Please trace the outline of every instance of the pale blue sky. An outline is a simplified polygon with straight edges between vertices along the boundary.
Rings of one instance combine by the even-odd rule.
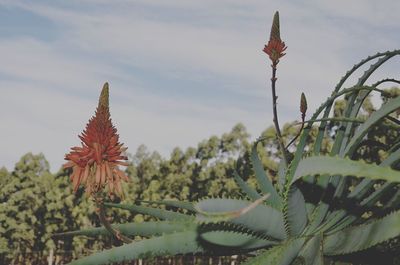
[[[398,16],[400,2],[396,0],[377,1],[371,0],[335,1],[281,1],[205,0],[199,1],[177,0],[162,1],[148,0],[122,1],[89,0],[83,1],[0,1],[0,114],[1,126],[0,149],[0,164],[11,170],[25,152],[43,152],[50,162],[52,171],[58,170],[69,147],[80,144],[77,136],[94,112],[101,87],[106,80],[110,83],[111,93],[110,103],[113,120],[123,140],[132,154],[141,143],[167,156],[175,145],[183,148],[196,145],[200,140],[227,132],[238,122],[244,123],[254,139],[266,127],[272,124],[269,86],[269,63],[262,49],[269,35],[269,29],[274,11],[279,9],[281,17],[281,34],[288,47],[287,54],[279,64],[278,77],[279,110],[283,122],[298,119],[298,103],[301,92],[305,92],[312,110],[329,95],[336,82],[352,65],[368,55],[377,52],[399,48],[400,38]],[[399,77],[399,58],[384,67],[385,74],[376,73],[375,80],[381,76]]]

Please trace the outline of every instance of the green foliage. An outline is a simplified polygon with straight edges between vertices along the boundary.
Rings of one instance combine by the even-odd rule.
[[[1,215],[1,227],[8,240],[7,247],[3,252],[23,253],[27,248],[33,251],[43,249],[47,246],[49,247],[53,244],[48,234],[59,229],[58,223],[63,223],[63,218],[61,212],[63,202],[59,200],[58,194],[56,194],[51,189],[55,184],[54,180],[48,170],[49,166],[42,155],[34,156],[31,154],[27,154],[17,163],[14,171],[10,174],[4,173],[2,180],[2,194],[0,195]]]
[[[36,155],[29,153],[21,158],[12,172],[8,172],[4,169],[0,170],[0,181],[2,193],[0,195],[0,252],[2,256],[10,259],[30,253],[41,253],[46,254],[52,249],[58,249],[62,251],[74,251],[76,256],[85,245],[86,240],[67,238],[61,242],[53,239],[52,234],[68,230],[74,230],[80,227],[96,225],[88,219],[93,216],[94,207],[86,200],[82,200],[81,196],[74,196],[67,176],[62,174],[53,175],[49,171],[49,165],[42,154]]]

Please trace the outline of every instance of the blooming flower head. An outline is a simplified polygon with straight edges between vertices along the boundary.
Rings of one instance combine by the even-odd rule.
[[[128,158],[122,154],[127,150],[119,141],[119,136],[116,129],[112,124],[109,109],[109,90],[108,83],[105,83],[103,87],[95,114],[88,122],[84,131],[79,137],[81,140],[81,147],[72,147],[70,153],[66,154],[65,158],[68,162],[63,165],[64,168],[72,168],[72,173],[70,177],[75,192],[81,184],[85,186],[86,191],[90,196],[102,191],[107,185],[110,196],[117,195],[121,197],[123,196],[121,181],[127,181],[129,180],[125,173],[119,169],[119,165],[125,166],[129,165],[124,161]]]
[[[280,35],[279,14],[279,12],[276,12],[273,19],[273,23],[271,29],[270,38],[268,42],[265,46],[263,50],[266,54],[268,54],[270,59],[275,67],[278,63],[280,58],[284,56],[285,55],[284,51],[288,48],[284,45],[286,44],[281,40]]]

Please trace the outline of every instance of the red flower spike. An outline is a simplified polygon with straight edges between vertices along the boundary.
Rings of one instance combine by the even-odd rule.
[[[266,54],[268,54],[270,59],[275,67],[278,63],[280,58],[284,56],[285,55],[284,51],[288,48],[284,45],[286,44],[281,40],[280,35],[279,13],[280,12],[276,12],[273,19],[273,23],[271,29],[270,38],[268,42],[265,46],[263,50]]]
[[[112,124],[109,111],[109,85],[105,82],[99,99],[99,103],[94,116],[89,120],[84,131],[80,136],[82,147],[72,147],[70,153],[66,154],[65,158],[68,162],[63,165],[64,168],[72,168],[72,173],[70,177],[73,184],[75,193],[81,184],[85,186],[86,191],[89,195],[93,195],[101,191],[107,186],[111,198],[115,194],[122,198],[123,194],[121,184],[121,180],[128,182],[129,180],[125,173],[118,168],[118,165],[127,166],[128,164],[122,160],[127,160],[128,157],[121,155],[128,149],[118,142],[119,136],[116,129]]]

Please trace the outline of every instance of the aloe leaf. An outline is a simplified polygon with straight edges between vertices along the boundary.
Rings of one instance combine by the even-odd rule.
[[[315,231],[322,232],[326,232],[326,231],[336,227],[342,222],[343,222],[344,217],[349,213],[347,211],[343,209],[338,209],[340,210],[334,211],[326,217],[325,222]]]
[[[400,50],[392,50],[394,51],[390,51],[383,53],[382,52],[383,57],[378,59],[378,61],[371,65],[369,69],[365,71],[363,75],[359,78],[357,85],[363,85],[373,73],[374,72],[383,64],[388,60],[395,56],[399,55],[400,54]]]
[[[360,206],[366,207],[367,208],[373,206],[380,198],[383,194],[392,189],[396,185],[393,183],[384,183],[383,185],[376,190],[366,198],[360,202]],[[350,214],[345,210],[338,210],[337,213],[338,217],[341,216],[344,218],[339,222],[333,226],[327,231],[337,231],[342,229],[353,223],[357,220],[361,218],[351,213]]]
[[[390,200],[385,204],[384,209],[390,209],[397,208],[400,203],[400,189],[397,189],[397,190]]]
[[[292,183],[304,176],[311,175],[333,175],[362,177],[378,180],[385,180],[391,182],[400,182],[400,172],[387,167],[380,166],[373,164],[368,164],[362,161],[355,161],[345,158],[322,156],[317,156],[313,157],[309,157],[301,160],[296,170]]]
[[[332,150],[331,155],[335,155],[339,153],[339,157],[345,157],[346,153],[346,149],[348,146],[348,140],[353,132],[354,124],[348,123],[346,124],[340,127],[340,128],[336,135],[334,144]],[[364,101],[370,93],[372,91],[365,90],[358,93],[353,93],[347,101],[345,112],[345,116],[351,118],[355,118],[358,114],[361,107]],[[369,76],[371,74],[383,63],[390,58],[388,55],[382,58],[381,58],[366,71],[357,84],[358,86],[362,86]],[[341,179],[336,178],[336,183],[332,186],[335,188],[339,186],[341,188],[335,190],[335,197],[340,198],[343,194],[346,181],[346,177],[339,178]]]
[[[343,85],[354,72],[368,62],[377,58],[384,56],[391,55],[395,55],[400,53],[400,50],[390,51],[386,52],[378,53],[372,56],[368,56],[368,57],[362,60],[357,64],[356,64],[344,75],[336,86],[330,97],[316,110],[312,116],[311,120],[317,119],[321,112],[325,110],[323,118],[327,118],[328,117],[332,107],[334,101],[339,93],[339,92]],[[297,165],[302,157],[303,152],[306,145],[306,140],[309,135],[310,130],[313,122],[309,122],[306,127],[303,131],[300,137],[299,144],[298,144],[294,158],[291,165],[296,169]],[[323,134],[325,130],[326,123],[322,122],[320,126],[319,134]],[[322,140],[323,135],[317,135],[318,142]],[[288,181],[291,181],[293,175],[289,175]]]
[[[188,201],[178,201],[168,200],[158,201],[154,201],[138,200],[137,202],[152,204],[163,205],[178,208],[185,209],[191,212],[195,212],[195,210],[193,206],[193,203]]]
[[[385,183],[376,190],[366,198],[360,203],[361,206],[368,205],[366,206],[371,206],[378,202],[382,195],[386,193],[396,186],[396,184],[394,183],[387,183],[389,182]]]
[[[385,183],[379,188],[374,192],[371,194],[360,203],[360,206],[369,207],[373,206],[379,199],[381,195],[393,188],[396,185],[393,183]],[[343,217],[343,219],[331,228],[327,230],[330,232],[335,232],[340,230],[350,225],[361,218],[353,214],[349,214],[346,210],[338,210],[338,215]]]
[[[200,207],[196,207],[196,208],[197,214],[198,212],[197,218],[209,222],[218,222],[229,221],[229,220],[237,218],[244,215],[253,209],[258,205],[260,204],[269,197],[269,194],[266,194],[266,195],[254,201],[245,207],[242,208],[237,210],[220,212],[213,212],[203,211]]]
[[[332,196],[326,192],[329,185],[336,187],[338,182],[336,176],[331,177],[325,176],[327,177],[319,177],[316,181],[316,185],[325,191],[322,195],[321,199],[317,206],[314,210],[311,215],[310,224],[307,229],[307,232],[313,232],[322,222],[326,216],[330,207],[329,203],[325,202],[332,199],[327,196]],[[325,132],[326,122],[322,122],[320,126],[318,132],[314,147],[314,155],[319,155],[321,150],[321,146],[324,136]],[[343,131],[339,130],[336,136],[334,144],[330,153],[333,155],[338,154],[339,150],[341,138],[343,134]],[[329,116],[332,104],[330,104],[324,112],[324,118]],[[304,177],[304,180],[310,179],[312,180],[313,176]]]
[[[380,57],[388,55],[392,55],[399,54],[400,50],[392,50],[394,51],[390,51],[377,53],[375,55],[369,56],[366,58],[362,60],[357,64],[356,64],[344,75],[336,86],[334,92],[337,92],[343,85],[348,78],[358,69],[370,61]]]
[[[400,80],[399,80],[392,78],[386,78],[381,80],[380,80],[373,84],[372,86],[376,87],[383,83],[390,82],[391,82],[395,83],[400,84]]]
[[[306,229],[306,233],[307,235],[314,234],[314,233],[316,230],[321,224],[324,221],[330,206],[329,203],[328,203],[321,201],[314,210],[311,216],[309,225],[308,225]]]
[[[255,257],[247,259],[242,265],[287,265],[291,264],[298,254],[305,241],[305,238],[298,238],[286,242],[280,245],[276,246],[264,251],[260,254]]]
[[[179,254],[200,253],[206,250],[199,244],[197,239],[198,235],[195,230],[186,231],[170,234],[166,234],[162,236],[148,239],[105,250],[69,263],[71,265],[100,265],[139,259],[151,258],[161,256],[171,256]]]
[[[182,222],[160,221],[149,221],[151,222],[135,223],[117,224],[111,226],[123,234],[129,236],[144,236],[146,237],[160,235],[166,233],[176,232],[179,231],[186,230],[189,228],[195,228],[197,225],[192,222]],[[111,235],[107,229],[103,227],[96,227],[92,228],[80,230],[61,233],[53,235],[57,237],[64,236],[88,236],[90,237],[102,235]]]
[[[352,199],[356,199],[358,200],[362,198],[369,190],[375,183],[375,182],[369,179],[363,179],[354,189],[349,195],[348,198]],[[400,161],[400,149],[392,153],[382,161],[382,163],[378,165],[380,166],[393,166],[399,159]],[[373,192],[376,193],[372,196],[378,196],[378,200],[383,193],[378,190]]]
[[[284,212],[286,224],[287,224],[287,228],[289,235],[294,236],[298,236],[302,233],[308,222],[308,217],[305,202],[303,195],[299,189],[293,185],[288,189],[290,189],[287,196],[287,207]]]
[[[253,200],[257,200],[257,199],[261,198],[261,195],[255,190],[249,186],[248,185],[238,174],[235,170],[233,174],[233,175],[236,182],[241,189],[247,196],[249,198]]]
[[[360,200],[363,196],[367,194],[370,189],[371,188],[372,188],[375,182],[373,180],[369,179],[365,178],[367,179],[364,179],[354,187],[354,188],[347,197],[347,198],[352,199]]]
[[[295,181],[303,176],[312,175],[324,174],[345,176],[366,177],[375,180],[380,179],[392,182],[400,182],[400,172],[394,170],[389,167],[385,167],[372,164],[367,164],[361,161],[355,161],[343,158],[335,157],[312,157],[304,159],[300,162],[295,174],[293,181]],[[340,210],[335,212],[333,217],[331,216],[329,221],[323,225],[323,230],[336,226],[345,216],[346,210]]]
[[[384,161],[381,164],[385,163],[387,165],[394,165],[395,163],[400,161],[400,148],[390,153],[388,157],[386,157]]]
[[[299,263],[301,264],[314,265],[323,265],[323,258],[322,247],[323,243],[322,240],[322,236],[321,234],[317,234],[307,241],[306,243],[300,252],[298,256],[304,260],[304,263]]]
[[[366,178],[361,181],[347,197],[348,199],[353,200],[360,201],[360,205],[368,207],[373,205],[376,202],[383,196],[385,192],[386,192],[396,185],[392,183],[387,183],[383,184],[383,186],[376,190],[365,199],[361,200],[369,191],[375,183],[373,180]],[[359,218],[349,213],[345,210],[342,209],[332,212],[329,218],[331,220],[326,224],[326,228],[333,226],[328,231],[335,231],[340,230],[354,222]],[[400,157],[400,149],[395,152],[390,154],[379,166],[383,167],[386,166],[392,166]],[[332,220],[340,220],[339,223],[332,222]]]
[[[345,113],[345,117],[351,118],[355,118],[358,114],[363,102],[367,97],[371,91],[365,90],[358,93],[353,93],[350,97],[347,102]],[[364,84],[373,73],[383,64],[394,56],[399,54],[399,50],[397,50],[387,54],[381,58],[380,58],[373,64],[364,73],[359,79],[355,87],[360,87],[364,85]],[[340,146],[340,153],[342,157],[347,153],[346,150],[348,147],[348,140],[354,127],[353,123],[349,123],[345,125],[344,130],[339,131],[340,136],[335,138],[335,145],[337,142]]]
[[[342,79],[336,87],[332,95],[315,113],[311,119],[316,119],[320,112],[325,108],[323,119],[328,117],[335,98],[344,93],[352,92],[353,96],[350,97],[347,109],[346,110],[346,117],[351,117],[348,119],[354,119],[362,102],[372,89],[362,86],[369,76],[382,64],[393,56],[399,54],[399,49],[391,52],[382,53],[369,57],[353,67]],[[346,79],[358,68],[367,62],[380,56],[385,56],[378,61],[378,62],[371,66],[369,70],[361,77],[356,87],[339,91]],[[338,154],[343,144],[347,142],[346,138],[350,133],[350,128],[354,125],[350,124],[347,124],[346,129],[342,129],[337,132],[334,145],[331,154]],[[313,218],[311,219],[314,229],[326,215],[329,208],[327,203],[316,208],[312,214]],[[320,125],[314,148],[314,154],[319,154],[321,145],[325,131],[326,123],[323,121]],[[302,150],[304,149],[306,136],[308,135],[309,128],[306,129],[300,140],[299,148],[296,153],[294,160],[292,164],[296,167],[300,160]],[[333,184],[331,181],[325,182],[330,179],[318,178],[318,185],[332,183],[335,187],[338,185],[343,187],[344,181],[343,177],[339,182],[337,177],[332,178]],[[360,100],[356,108],[354,108],[353,104],[357,94],[360,90],[366,90],[361,93]],[[335,192],[335,196],[341,196],[340,192],[339,191]],[[292,175],[288,177],[292,180]],[[308,125],[310,128],[311,124]]]
[[[282,193],[284,190],[284,189],[286,182],[287,162],[283,159],[281,159],[278,165],[278,170],[277,174],[278,176],[278,180],[277,184],[280,192]]]
[[[359,63],[353,66],[353,68],[345,74],[345,75],[336,86],[331,96],[316,110],[312,116],[311,120],[317,119],[320,113],[325,109],[324,118],[328,117],[325,114],[329,114],[331,110],[334,100],[338,97],[339,91],[343,85],[346,80],[359,68],[366,63],[374,59],[384,56],[384,61],[377,65],[371,67],[360,79],[357,86],[361,87],[371,74],[383,63],[387,60],[396,55],[400,54],[400,50],[387,51],[389,52],[378,53],[363,60]],[[305,148],[307,143],[307,139],[309,135],[313,122],[309,122],[303,131],[300,137],[299,143],[297,146],[296,152],[292,161],[291,165],[293,168],[297,168],[297,166],[301,159]],[[340,144],[342,143],[344,131],[339,130],[335,142],[336,148],[334,144],[334,154],[336,154],[335,149],[340,150]],[[291,182],[293,177],[294,172],[288,176],[288,181]],[[325,130],[325,125],[323,122],[320,132]],[[347,104],[352,106],[356,97],[354,96],[351,103]],[[317,139],[322,139],[322,135],[318,136],[317,134]],[[350,126],[352,124],[347,124]]]
[[[182,220],[180,221],[189,220],[193,220],[194,216],[184,214],[172,211],[165,210],[156,208],[142,206],[136,205],[114,204],[115,203],[105,203],[103,204],[107,207],[111,207],[128,210],[132,212],[137,213],[148,215],[155,217],[161,220]]]
[[[264,194],[270,194],[270,197],[267,203],[274,207],[280,208],[282,204],[282,200],[269,179],[260,160],[258,156],[257,149],[257,141],[253,146],[251,154],[251,160],[255,173],[256,178],[261,190]]]
[[[362,104],[367,97],[371,91],[364,90],[366,91],[360,91],[360,93],[354,93],[348,100],[345,112],[345,116],[350,118],[354,118],[357,116]],[[383,57],[378,59],[378,61],[371,65],[368,70],[364,72],[364,73],[359,79],[356,86],[360,87],[364,85],[368,78],[383,64],[394,56],[399,54],[399,50],[397,50],[387,54]],[[340,153],[344,156],[348,147],[348,140],[351,134],[352,129],[354,124],[345,124],[344,134],[340,138],[336,138],[337,141],[341,143]]]
[[[355,118],[337,117],[334,117],[330,118],[312,119],[304,121],[304,123],[308,123],[311,122],[315,123],[320,122],[326,122],[330,121],[337,122],[343,122],[348,123],[346,122],[359,123],[364,123],[364,119],[359,118]],[[374,90],[372,89],[367,89],[370,87],[368,87],[364,86],[366,87],[354,88],[352,89],[357,90],[364,90],[362,89],[369,90]],[[295,125],[300,124],[303,122],[298,122],[300,123],[295,123]],[[314,149],[321,151],[317,148],[315,148],[315,146],[314,144]],[[319,128],[319,130],[322,130],[322,128]]]
[[[378,122],[383,118],[400,107],[400,97],[399,97],[388,100],[379,110],[378,110],[373,113],[358,129],[350,141],[345,150],[346,155],[347,154],[352,154],[356,149],[359,145],[359,144],[370,128]]]
[[[351,136],[353,131],[354,125],[353,123],[349,123],[345,124],[341,123],[344,125],[340,126],[335,138],[335,141],[332,150],[331,154],[335,155],[339,152],[340,157],[344,157],[346,153],[346,149],[348,146],[348,140]],[[372,90],[361,90],[351,94],[348,98],[344,116],[347,118],[356,118],[363,103]],[[399,54],[399,51],[395,51],[389,52],[384,56],[380,58],[373,64],[369,68],[359,79],[355,87],[358,88],[362,88],[364,84],[370,76],[374,72],[383,64],[388,60],[394,56]],[[345,187],[346,177],[338,179],[337,184],[333,185],[335,187]],[[341,197],[345,189],[335,190],[335,197]]]
[[[358,251],[364,250],[371,247],[400,235],[400,211],[397,211],[384,217],[366,224],[346,228],[342,230],[326,236],[324,242],[324,253],[327,255],[339,255],[352,253]]]
[[[261,233],[265,235],[282,241],[286,237],[282,213],[274,208],[264,204],[259,204],[247,213],[239,217],[228,220],[230,223],[237,224],[247,228],[257,233]],[[200,201],[194,206],[202,212],[213,213],[223,213],[237,211],[247,207],[254,202],[244,200],[230,199],[205,199]],[[199,213],[196,217],[198,221],[208,223],[219,222],[223,220],[216,218],[212,216],[207,216]]]
[[[395,152],[395,151],[400,149],[400,141],[397,141],[399,142],[393,144],[393,146],[388,150],[388,154],[389,153]]]
[[[301,160],[296,171],[292,182],[294,182],[303,176],[312,175],[338,175],[344,177],[348,176],[365,177],[374,180],[385,180],[391,182],[400,182],[400,172],[394,170],[387,166],[386,167],[373,164],[368,164],[361,161],[355,161],[344,158],[323,156],[318,156],[314,157],[311,157]],[[329,221],[323,225],[323,229],[327,229],[338,224],[337,222],[341,221],[347,211],[344,210],[340,210],[334,213],[336,217],[329,217]],[[325,213],[328,208],[325,207]],[[315,214],[321,214],[320,212]]]
[[[245,249],[255,249],[269,246],[278,244],[274,241],[260,238],[254,235],[249,234],[230,231],[208,231],[200,234],[200,238],[201,238],[210,243],[213,244],[225,247],[234,248],[238,248],[242,250]]]

